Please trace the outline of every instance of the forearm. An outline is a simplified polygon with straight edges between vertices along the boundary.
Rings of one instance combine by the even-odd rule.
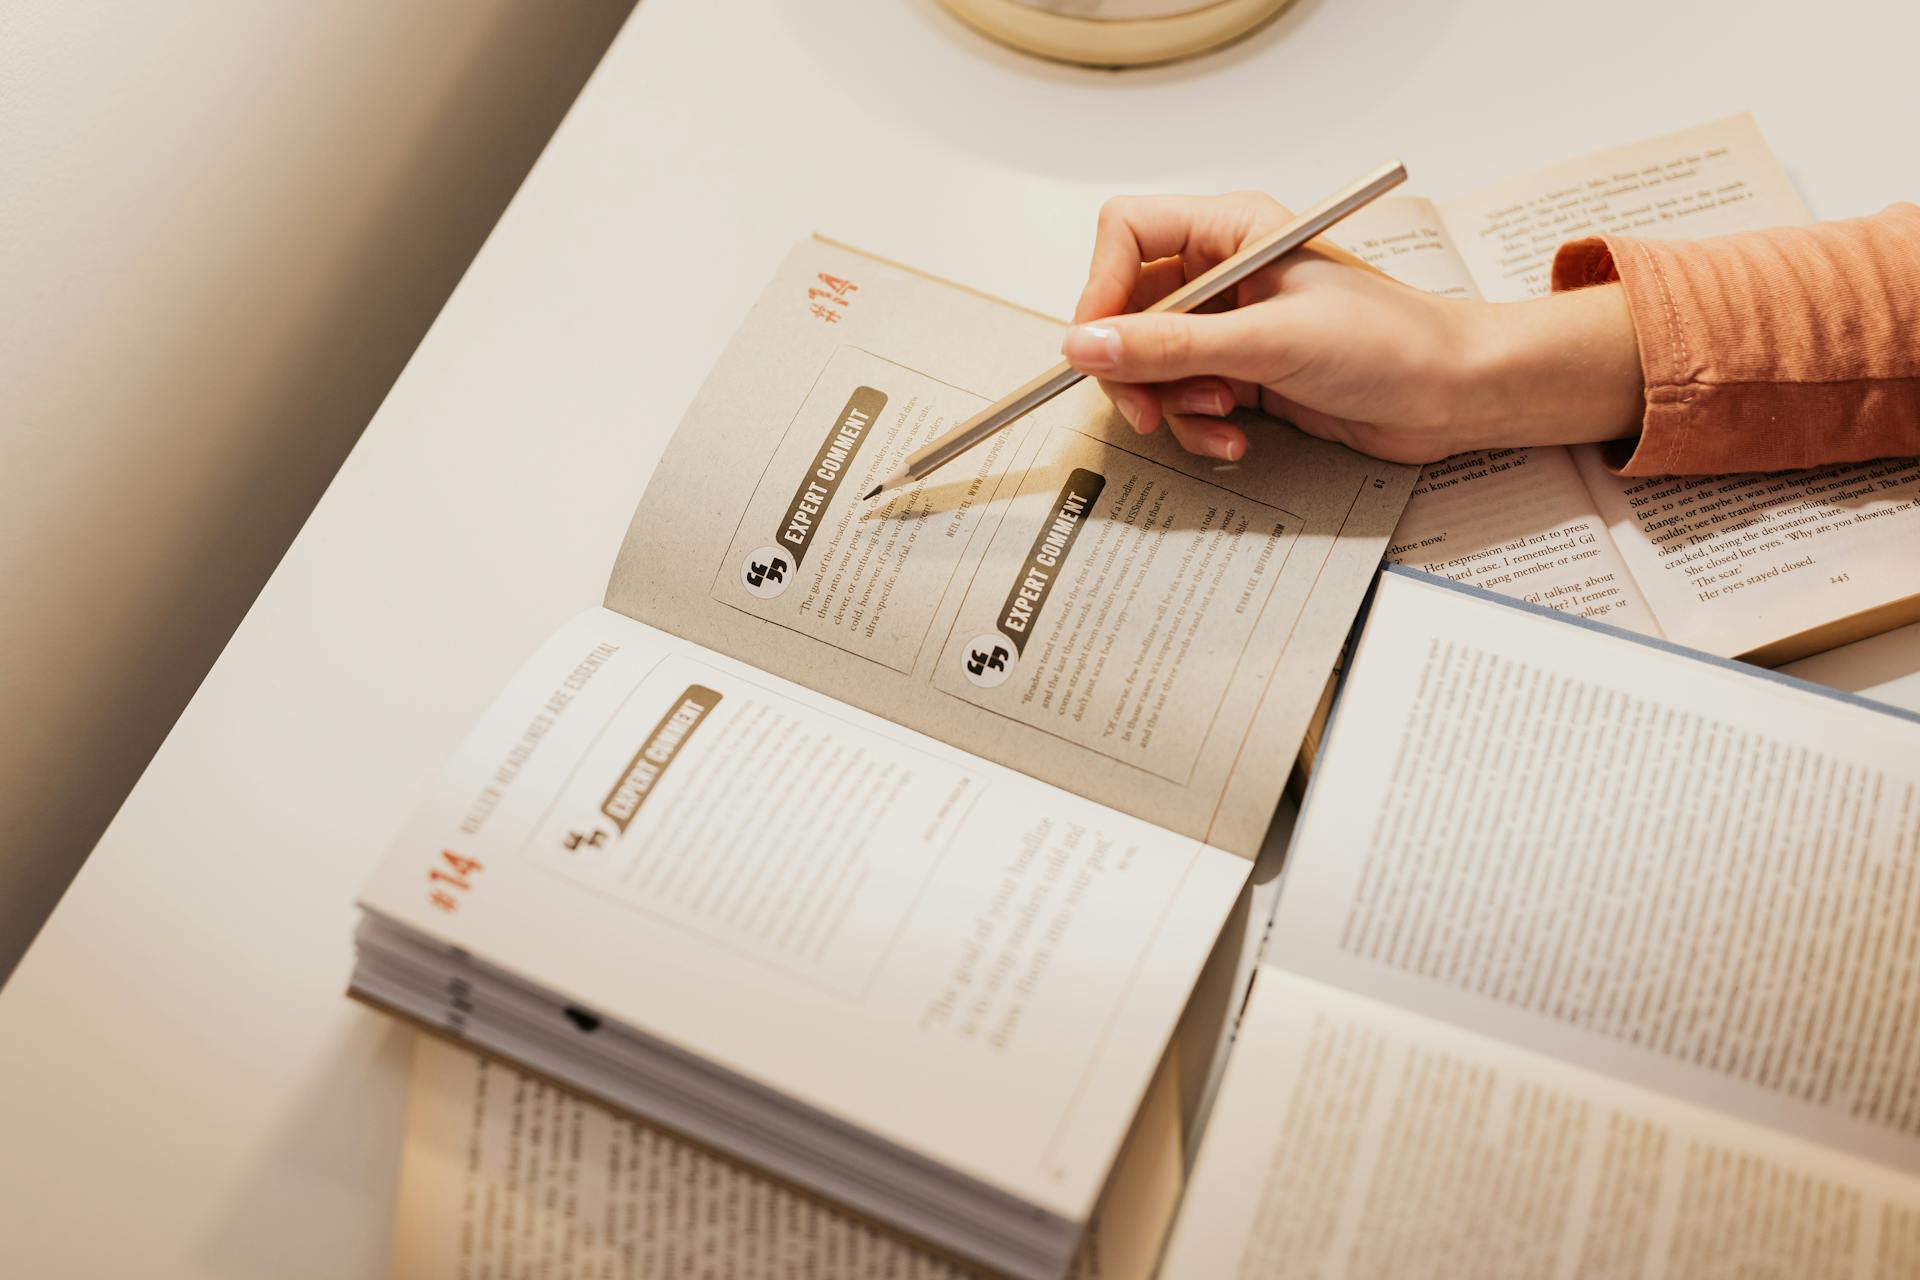
[[[1610,441],[1633,435],[1639,427],[1645,404],[1642,369],[1631,312],[1623,290],[1616,285],[1507,304],[1480,304],[1470,310],[1470,385],[1460,411],[1477,419],[1482,446],[1550,445]],[[1464,421],[1461,428],[1470,433],[1476,429]]]
[[[1224,260],[1260,228],[1281,222],[1286,211],[1259,196],[1117,201],[1104,210],[1092,277],[1063,350],[1076,370],[1100,378],[1138,431],[1169,422],[1189,450],[1233,462],[1248,445],[1242,426],[1219,416],[1230,404],[1258,405],[1305,431],[1393,461],[1422,462],[1473,449],[1631,440],[1628,474],[1701,474],[1782,469],[1920,453],[1920,207],[1898,205],[1875,218],[1679,243],[1606,236],[1563,246],[1555,260],[1553,296],[1495,305],[1423,294],[1328,250],[1302,251],[1242,285],[1237,308],[1207,315],[1135,314],[1201,266]]]

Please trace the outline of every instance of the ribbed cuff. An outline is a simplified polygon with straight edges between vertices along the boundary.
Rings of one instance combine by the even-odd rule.
[[[1630,476],[1670,474],[1682,458],[1697,404],[1697,372],[1685,324],[1651,242],[1620,237],[1598,236],[1565,244],[1557,251],[1551,274],[1551,290],[1558,292],[1618,282],[1626,294],[1638,344],[1646,404],[1639,436],[1602,446],[1608,465],[1619,474]]]
[[[1631,476],[1784,470],[1920,454],[1920,245],[1920,208],[1898,204],[1871,218],[1750,232],[1691,242],[1600,236],[1563,245],[1556,255],[1551,280],[1555,292],[1618,281],[1629,304],[1644,381],[1645,406],[1639,438],[1608,447],[1607,462],[1620,474]]]

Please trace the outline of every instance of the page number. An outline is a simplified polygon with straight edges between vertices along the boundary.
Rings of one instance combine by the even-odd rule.
[[[1833,585],[1843,584],[1849,581],[1849,575],[1845,572],[1830,577],[1830,584]]]
[[[816,284],[807,289],[810,314],[825,323],[838,323],[843,313],[849,307],[850,295],[858,291],[859,286],[847,279],[820,272],[816,277]]]
[[[455,912],[463,899],[455,893],[463,895],[470,891],[475,874],[484,869],[482,862],[459,855],[450,850],[443,850],[440,856],[446,867],[434,864],[428,868],[429,903],[445,913]]]

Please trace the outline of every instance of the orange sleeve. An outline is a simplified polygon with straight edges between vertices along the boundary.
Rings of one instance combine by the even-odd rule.
[[[1877,458],[1920,455],[1920,207],[1899,203],[1872,217],[1684,242],[1601,236],[1563,245],[1552,266],[1554,292],[1619,280],[1629,301],[1645,381],[1646,408],[1639,440],[1622,442],[1608,460],[1625,475],[1706,474],[1788,469]]]

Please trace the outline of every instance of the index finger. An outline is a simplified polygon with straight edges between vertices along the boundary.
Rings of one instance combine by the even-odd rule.
[[[1251,235],[1277,224],[1287,216],[1286,210],[1270,198],[1254,191],[1220,196],[1132,196],[1112,198],[1100,209],[1088,281],[1074,311],[1075,324],[1126,311],[1145,264],[1172,257],[1187,259],[1190,267],[1206,268],[1236,253]]]

